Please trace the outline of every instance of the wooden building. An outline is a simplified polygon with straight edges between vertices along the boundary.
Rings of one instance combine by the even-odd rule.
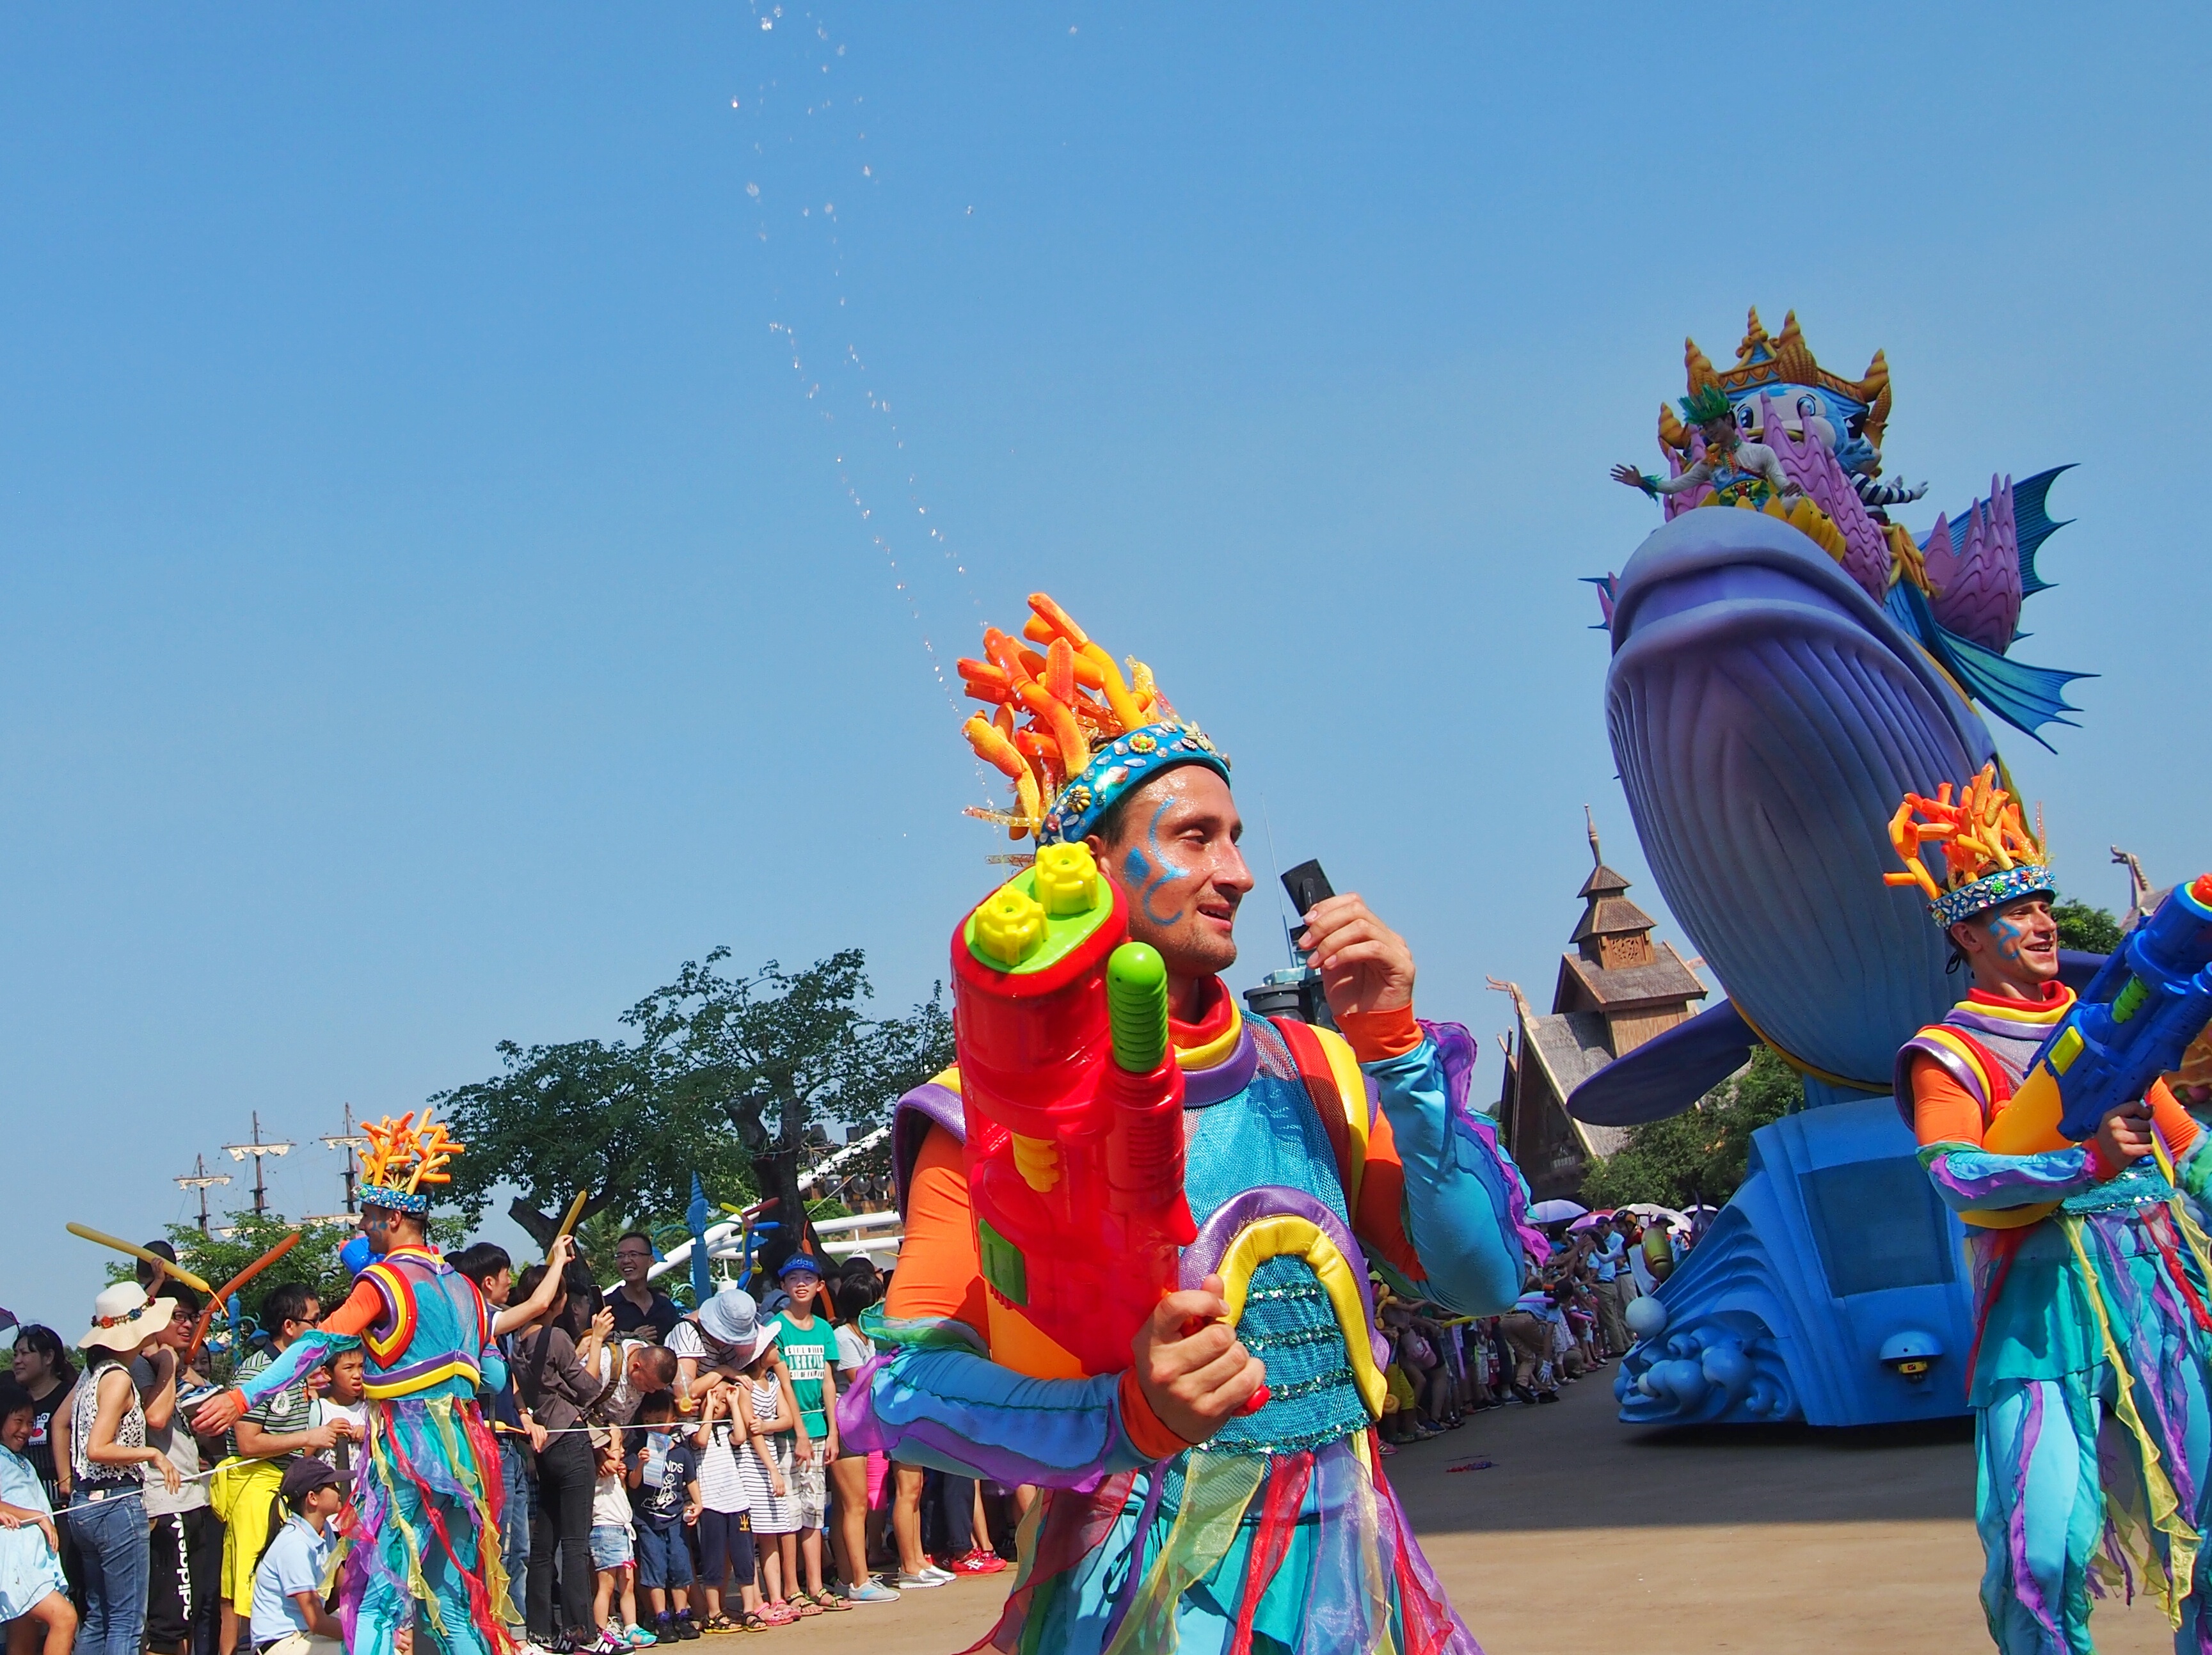
[[[1585,906],[1561,960],[1550,1015],[1537,1015],[1516,984],[1500,985],[1513,998],[1516,1027],[1510,1039],[1498,1112],[1502,1139],[1528,1181],[1534,1199],[1575,1198],[1589,1167],[1620,1149],[1626,1131],[1577,1122],[1566,1112],[1565,1099],[1576,1087],[1612,1061],[1694,1014],[1707,991],[1671,944],[1653,940],[1654,921],[1626,895],[1631,882],[1604,864],[1593,819],[1588,831],[1595,867],[1577,893]]]

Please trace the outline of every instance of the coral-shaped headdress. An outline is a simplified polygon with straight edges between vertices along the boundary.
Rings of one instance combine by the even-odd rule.
[[[1012,811],[969,811],[1006,825],[1016,840],[1034,834],[1039,845],[1080,840],[1127,791],[1176,764],[1201,763],[1228,778],[1229,762],[1198,728],[1179,718],[1142,662],[1128,659],[1129,676],[1049,596],[1033,592],[1023,636],[1041,648],[1029,648],[995,627],[983,632],[984,660],[962,659],[957,664],[969,696],[995,706],[994,714],[971,716],[963,730],[978,756],[1008,777],[1016,796]]]
[[[388,1117],[361,1127],[369,1144],[362,1157],[364,1186],[360,1196],[363,1205],[417,1215],[428,1211],[430,1193],[423,1185],[449,1183],[452,1175],[443,1168],[454,1155],[464,1152],[466,1146],[450,1138],[443,1123],[434,1122],[426,1110],[419,1125],[412,1111],[397,1119]]]
[[[1952,783],[1942,783],[1934,798],[1907,793],[1890,823],[1890,840],[1907,871],[1884,875],[1887,884],[1918,887],[1929,900],[1931,915],[1946,927],[2024,895],[2054,892],[2039,836],[2029,830],[2016,799],[1996,784],[1994,761],[1960,790],[1954,803]],[[1932,843],[1942,846],[1942,876],[1929,870],[1920,847]]]

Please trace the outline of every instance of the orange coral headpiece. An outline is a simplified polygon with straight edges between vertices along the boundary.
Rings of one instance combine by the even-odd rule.
[[[434,1122],[428,1110],[418,1125],[412,1111],[396,1119],[387,1116],[374,1123],[363,1123],[362,1129],[370,1145],[362,1155],[364,1186],[361,1195],[363,1204],[419,1215],[428,1210],[429,1194],[422,1185],[450,1182],[451,1173],[443,1169],[453,1155],[465,1151],[466,1146],[451,1139],[443,1123]]]
[[[1079,839],[1127,788],[1177,763],[1203,763],[1227,778],[1229,764],[1198,728],[1179,718],[1144,663],[1128,658],[1129,676],[1048,595],[1033,592],[1023,636],[1042,650],[1027,648],[998,627],[984,629],[985,660],[961,659],[957,664],[968,695],[996,706],[994,715],[970,717],[963,731],[978,756],[1006,774],[1015,790],[1014,810],[969,812],[1005,824],[1016,840],[1034,834],[1041,844]]]
[[[1931,914],[1946,927],[2022,895],[2052,892],[2051,876],[2038,835],[2029,830],[2016,799],[1997,784],[1994,761],[1960,790],[1954,803],[1953,784],[1942,783],[1934,798],[1907,793],[1890,823],[1889,840],[1908,871],[1884,875],[1887,885],[1918,887],[1929,900]],[[1929,870],[1920,848],[1929,842],[1942,845],[1942,879]]]

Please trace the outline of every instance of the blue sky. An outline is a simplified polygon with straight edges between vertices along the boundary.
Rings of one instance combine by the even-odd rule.
[[[1662,29],[1628,9],[705,6],[16,10],[0,19],[0,314],[1,1021],[12,1178],[0,1210],[0,1304],[76,1327],[103,1262],[63,1222],[149,1235],[188,1206],[168,1180],[248,1125],[301,1140],[492,1070],[494,1043],[611,1032],[615,1013],[715,943],[792,963],[863,945],[887,1009],[927,992],[955,915],[988,885],[995,834],[958,813],[994,796],[957,738],[950,662],[1042,586],[1117,652],[1139,653],[1233,755],[1258,865],[1316,855],[1413,937],[1428,1013],[1502,1028],[1488,973],[1547,996],[1586,862],[1582,804],[1655,910],[1606,748],[1592,574],[1619,567],[1656,517],[1607,466],[1649,462],[1659,399],[1680,393],[1684,332],[1727,361],[1753,302],[1850,375],[1885,347],[1896,382],[1892,470],[1936,484],[1913,527],[2013,474],[2069,460],[2025,658],[2098,672],[2056,755],[2008,740],[2070,888],[2112,901],[2118,841],[2167,880],[2208,861],[2206,768],[2173,761],[2203,731],[2207,24],[2188,9],[1822,8]],[[335,1158],[314,1145],[276,1166],[284,1211],[336,1206]],[[1247,915],[1242,982],[1279,963],[1270,880]]]

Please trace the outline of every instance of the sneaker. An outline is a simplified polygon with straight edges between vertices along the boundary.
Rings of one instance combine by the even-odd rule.
[[[881,1584],[872,1579],[857,1586],[847,1588],[845,1591],[847,1601],[853,1603],[886,1603],[897,1601],[902,1594],[896,1589]]]
[[[699,1628],[689,1610],[672,1616],[672,1629],[678,1640],[695,1640],[701,1635]]]
[[[596,1641],[586,1647],[592,1655],[625,1655],[632,1646],[625,1632],[610,1625],[600,1633]]]
[[[926,1589],[941,1586],[956,1577],[926,1565],[923,1571],[915,1573],[900,1573],[894,1577],[896,1586],[901,1591],[914,1589]]]
[[[625,1628],[623,1634],[629,1647],[634,1649],[657,1645],[663,1640],[659,1634],[640,1624],[634,1623]]]
[[[950,1561],[944,1566],[953,1574],[979,1575],[992,1574],[1004,1571],[1009,1566],[994,1554],[977,1549]]]

